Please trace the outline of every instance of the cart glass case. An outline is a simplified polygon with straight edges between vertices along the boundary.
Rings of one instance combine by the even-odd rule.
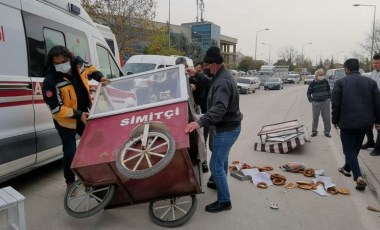
[[[103,85],[99,85],[91,112],[91,118],[106,116],[113,114],[150,108],[159,106],[188,100],[188,91],[184,66],[178,66],[157,70],[120,78],[112,79],[111,83],[105,86]]]

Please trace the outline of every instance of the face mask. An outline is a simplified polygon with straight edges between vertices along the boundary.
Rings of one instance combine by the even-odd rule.
[[[72,68],[71,67],[70,61],[56,65],[54,65],[57,72],[65,73],[70,72],[68,71]]]
[[[324,79],[324,76],[317,76],[317,80],[321,81],[322,80]]]
[[[209,68],[204,68],[204,70],[203,70],[205,75],[207,75],[209,77],[213,76],[212,75]]]

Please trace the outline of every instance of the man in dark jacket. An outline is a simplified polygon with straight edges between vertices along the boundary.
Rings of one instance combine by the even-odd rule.
[[[191,132],[201,127],[207,127],[214,126],[216,130],[215,138],[213,144],[213,149],[210,161],[210,166],[211,174],[217,190],[217,201],[206,206],[206,212],[218,212],[232,209],[227,181],[228,165],[228,158],[230,150],[240,134],[241,121],[243,116],[239,108],[239,94],[236,81],[228,70],[223,67],[223,58],[218,47],[210,47],[207,51],[204,60],[205,74],[209,73],[212,77],[211,84],[207,98],[207,111],[198,121],[189,123],[185,129],[186,133]],[[195,71],[188,70],[188,75],[195,76]]]
[[[332,122],[335,127],[340,129],[341,140],[345,157],[345,165],[337,170],[346,176],[351,176],[350,173],[352,171],[357,190],[365,190],[366,184],[361,174],[357,157],[359,153],[366,131],[372,128],[376,123],[376,128],[380,128],[380,99],[380,93],[376,83],[374,80],[361,76],[359,72],[359,61],[356,59],[347,59],[344,64],[344,69],[347,76],[337,81],[334,86],[332,94]]]

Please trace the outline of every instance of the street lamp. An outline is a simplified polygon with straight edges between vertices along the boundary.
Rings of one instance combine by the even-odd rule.
[[[344,51],[341,51],[337,52],[337,58],[336,63],[339,63],[339,54],[346,52]]]
[[[261,44],[269,46],[269,56],[268,54],[269,58],[268,61],[268,65],[270,65],[271,53],[271,44],[263,43]]]
[[[310,42],[308,43],[306,43],[302,45],[302,49],[301,62],[301,67],[303,67],[304,58],[303,54],[303,50],[305,45],[309,45],[313,44]]]
[[[355,4],[352,6],[365,6],[374,7],[374,14],[373,23],[372,38],[371,52],[370,57],[371,55],[371,61],[372,63],[373,55],[374,44],[375,38],[375,30],[376,14],[376,5],[372,5],[360,4]]]
[[[255,50],[255,61],[256,61],[257,47],[257,43],[258,33],[263,31],[267,31],[270,29],[268,28],[262,30],[256,31],[256,35]]]

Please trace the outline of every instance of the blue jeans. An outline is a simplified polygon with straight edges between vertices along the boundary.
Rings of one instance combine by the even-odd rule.
[[[210,161],[210,166],[211,174],[217,189],[217,200],[220,202],[230,202],[230,195],[227,181],[228,165],[228,158],[231,148],[237,139],[241,130],[240,126],[235,129],[231,131],[222,131],[220,132],[216,131],[216,133],[213,145],[213,149]]]
[[[361,173],[358,160],[358,155],[360,151],[361,146],[365,136],[366,130],[354,129],[353,130],[347,129],[341,129],[340,132],[341,140],[343,148],[343,152],[345,156],[345,164],[343,167],[344,171],[351,172],[352,170],[353,175],[353,179],[356,181],[358,177],[362,177]]]

